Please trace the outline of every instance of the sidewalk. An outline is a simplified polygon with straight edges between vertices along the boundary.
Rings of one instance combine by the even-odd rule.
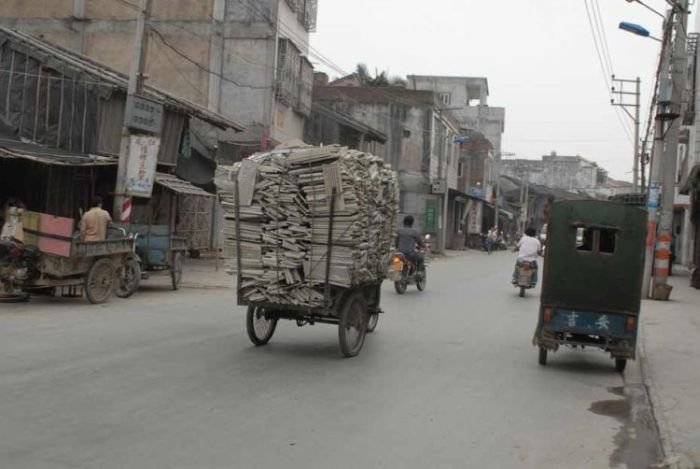
[[[670,302],[644,301],[642,307],[642,325],[639,352],[645,383],[649,392],[662,441],[668,467],[686,469],[700,467],[700,291],[690,287],[688,273],[680,273],[670,279],[673,289]]]

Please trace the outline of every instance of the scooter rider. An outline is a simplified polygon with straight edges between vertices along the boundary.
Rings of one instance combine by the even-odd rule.
[[[542,249],[542,246],[540,242],[536,237],[536,230],[531,227],[526,229],[524,234],[519,241],[516,248],[518,255],[512,281],[514,285],[517,282],[518,268],[521,262],[529,262],[533,265],[532,282],[533,287],[536,285],[537,281],[538,268],[537,259]]]
[[[397,230],[397,249],[409,260],[415,263],[418,272],[422,272],[424,260],[422,255],[416,251],[416,244],[422,249],[425,245],[425,244],[419,232],[413,228],[414,221],[414,217],[408,214],[403,221],[403,227]]]

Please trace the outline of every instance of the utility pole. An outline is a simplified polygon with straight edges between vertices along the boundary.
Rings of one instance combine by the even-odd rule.
[[[622,108],[632,120],[634,125],[633,166],[633,185],[635,193],[639,191],[639,163],[640,159],[639,144],[640,140],[639,136],[640,132],[640,108],[641,82],[639,76],[635,80],[619,79],[612,75],[612,82],[619,85],[611,88],[612,93],[618,96],[618,102],[611,98],[611,104]],[[635,91],[631,92],[625,90],[625,85],[635,84]],[[626,102],[625,96],[630,96],[634,98],[632,103]],[[631,113],[629,108],[633,108]]]
[[[653,299],[667,301],[671,290],[667,283],[671,252],[672,229],[677,163],[678,142],[681,122],[679,118],[682,114],[681,109],[686,80],[687,68],[687,39],[686,35],[688,18],[688,0],[677,0],[674,6],[676,13],[674,26],[675,34],[673,45],[671,76],[672,88],[668,114],[670,122],[661,169],[661,212],[654,256],[654,274],[652,294]]]
[[[130,219],[131,205],[131,198],[126,195],[127,171],[129,155],[130,131],[128,125],[128,110],[135,96],[142,93],[144,84],[144,73],[147,51],[147,38],[148,22],[151,14],[152,0],[141,0],[140,7],[136,23],[136,29],[134,43],[134,51],[129,78],[127,99],[121,139],[120,152],[114,198],[114,217],[116,221],[128,223]]]

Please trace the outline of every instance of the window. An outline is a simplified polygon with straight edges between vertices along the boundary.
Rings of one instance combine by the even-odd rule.
[[[458,163],[457,168],[457,174],[460,178],[464,176],[464,162],[460,160]]]
[[[440,102],[445,105],[449,105],[451,102],[451,93],[440,93],[439,96]]]
[[[597,252],[603,254],[614,254],[616,249],[616,240],[617,242],[616,230],[607,228],[577,227],[575,244],[578,251],[587,252]]]

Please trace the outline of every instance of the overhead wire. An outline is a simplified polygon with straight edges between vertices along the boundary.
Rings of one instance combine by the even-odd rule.
[[[597,35],[592,14],[592,8],[589,7],[588,0],[584,0],[588,21],[595,48],[595,50],[603,77],[604,85],[606,88],[606,92],[610,96],[611,84],[608,77],[609,76],[605,61],[603,58],[603,54],[601,50],[600,40]],[[631,143],[635,142],[634,141],[626,124],[620,115],[620,111],[615,107],[615,114],[621,126]]]

